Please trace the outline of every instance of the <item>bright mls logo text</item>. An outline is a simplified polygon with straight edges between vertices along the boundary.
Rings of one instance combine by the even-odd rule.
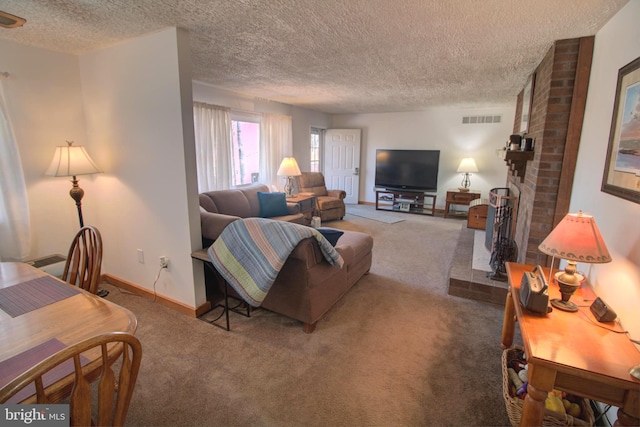
[[[10,405],[13,407],[4,407],[4,415],[5,421],[14,422],[10,424],[14,424],[16,422],[20,422],[28,425],[35,422],[37,424],[42,425],[41,422],[63,422],[67,420],[67,411],[63,410],[61,412],[61,406],[68,408],[68,405],[51,405],[52,407],[41,405],[20,405],[25,407],[21,408],[17,405]]]

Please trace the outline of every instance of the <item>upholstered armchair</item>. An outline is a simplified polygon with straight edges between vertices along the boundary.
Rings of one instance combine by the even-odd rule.
[[[327,221],[344,218],[345,213],[345,206],[344,199],[346,196],[346,192],[342,190],[328,190],[325,184],[325,180],[323,174],[318,172],[302,172],[302,175],[297,177],[297,183],[299,192],[312,193],[316,194],[316,201],[317,215],[321,217],[321,221]]]

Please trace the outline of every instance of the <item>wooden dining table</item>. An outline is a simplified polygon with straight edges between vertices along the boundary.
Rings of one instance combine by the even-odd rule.
[[[135,333],[137,326],[137,320],[134,314],[127,309],[81,289],[70,285],[55,277],[24,263],[8,262],[0,262],[0,388],[31,366],[62,349],[91,337],[110,332],[120,332]]]

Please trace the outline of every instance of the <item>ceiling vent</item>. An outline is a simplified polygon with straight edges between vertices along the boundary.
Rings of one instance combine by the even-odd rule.
[[[462,124],[480,124],[501,123],[501,115],[487,115],[485,116],[464,116],[462,119]]]
[[[23,26],[26,22],[26,20],[17,16],[10,14],[6,12],[0,11],[0,27],[7,28],[12,29],[10,28],[15,28]]]

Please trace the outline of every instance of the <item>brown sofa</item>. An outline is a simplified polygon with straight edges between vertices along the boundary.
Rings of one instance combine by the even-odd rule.
[[[208,246],[216,239],[228,224],[240,218],[260,217],[260,206],[257,192],[269,192],[268,186],[263,184],[254,184],[249,186],[235,189],[213,191],[201,193],[199,197],[203,245]],[[297,203],[287,203],[289,215],[273,217],[270,219],[279,220],[301,224],[305,225],[305,219]]]
[[[324,259],[317,241],[313,238],[308,238],[301,241],[289,256],[262,304],[263,308],[286,316],[301,321],[305,332],[309,333],[313,332],[318,321],[371,267],[373,240],[369,234],[353,231],[345,231],[334,246],[345,262],[341,270],[332,266]],[[259,207],[255,193],[259,191],[266,191],[266,186],[251,186],[251,189],[215,191],[201,194],[200,198],[203,241],[205,249],[217,238],[227,224],[241,217],[259,216]],[[215,302],[221,295],[219,284],[207,268],[206,271],[207,294],[209,299]],[[303,220],[302,214],[295,213],[282,218],[282,220],[299,223]]]
[[[263,308],[286,316],[301,321],[305,332],[310,333],[314,331],[318,320],[365,274],[369,272],[372,261],[373,238],[369,234],[345,230],[335,246],[345,262],[341,269],[334,268],[324,259],[316,240],[312,238],[305,239],[299,243],[287,260],[262,304]]]

